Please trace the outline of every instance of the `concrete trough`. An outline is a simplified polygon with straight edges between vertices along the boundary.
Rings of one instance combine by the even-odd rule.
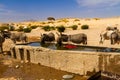
[[[120,53],[114,52],[115,53],[109,52],[95,52],[81,51],[77,51],[61,50],[53,50],[46,48],[45,48],[38,46],[37,47],[24,45],[14,45],[16,46],[12,46],[10,50],[11,54],[12,57],[16,59],[21,60],[25,62],[29,62],[37,64],[39,63],[39,64],[50,67],[61,70],[74,73],[76,74],[85,75],[92,75],[92,74],[101,70],[104,71],[110,71],[115,73],[120,74],[120,68],[119,70],[120,64]]]

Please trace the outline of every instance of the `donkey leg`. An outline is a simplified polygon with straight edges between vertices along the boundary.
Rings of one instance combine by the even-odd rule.
[[[110,41],[111,39],[111,45],[115,44],[114,43],[114,41],[111,37]]]
[[[3,53],[3,46],[4,45],[0,44],[0,53]]]

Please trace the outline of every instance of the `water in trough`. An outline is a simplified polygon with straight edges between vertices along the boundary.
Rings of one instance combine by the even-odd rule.
[[[54,43],[50,43],[42,44],[39,42],[34,42],[27,44],[30,46],[40,46],[44,47],[55,50],[66,50],[79,51],[89,51],[93,52],[91,51],[96,52],[120,52],[120,49],[118,48],[114,48],[102,47],[88,46],[80,45],[66,44],[61,45],[63,46],[58,46]]]

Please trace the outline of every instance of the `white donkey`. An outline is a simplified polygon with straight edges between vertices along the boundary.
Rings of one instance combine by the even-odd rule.
[[[107,31],[104,31],[100,33],[100,42],[98,42],[103,44],[104,40],[110,40],[111,42],[111,44],[119,43],[119,37],[120,37],[118,32],[111,30]]]

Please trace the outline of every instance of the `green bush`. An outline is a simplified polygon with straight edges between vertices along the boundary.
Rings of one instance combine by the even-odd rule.
[[[35,26],[30,26],[31,29],[35,29],[39,26],[37,26],[33,25]]]
[[[43,28],[42,29],[46,31],[50,31],[50,26],[43,26]]]
[[[66,19],[62,19],[62,22],[66,22],[64,23],[70,22]]]
[[[9,26],[9,31],[14,31],[15,29],[15,27],[13,26]]]
[[[27,33],[31,32],[32,28],[26,27],[28,28],[24,28],[23,31]]]
[[[43,28],[42,29],[46,31],[47,31],[55,30],[55,27],[51,26],[47,25],[49,26],[43,26]]]
[[[51,20],[55,21],[55,18],[53,17],[48,17],[47,20]]]
[[[89,26],[87,25],[83,25],[82,24],[81,29],[89,29]]]
[[[55,30],[56,29],[53,25],[52,27],[51,25],[50,30]]]
[[[65,27],[63,26],[58,26],[57,29],[59,32],[64,32],[65,31]]]
[[[6,29],[8,30],[10,28],[7,26],[0,26],[0,30],[3,31]]]
[[[73,25],[70,27],[74,30],[77,30],[78,26],[77,25]]]
[[[19,31],[23,31],[23,28],[25,27],[21,26],[16,30]]]

